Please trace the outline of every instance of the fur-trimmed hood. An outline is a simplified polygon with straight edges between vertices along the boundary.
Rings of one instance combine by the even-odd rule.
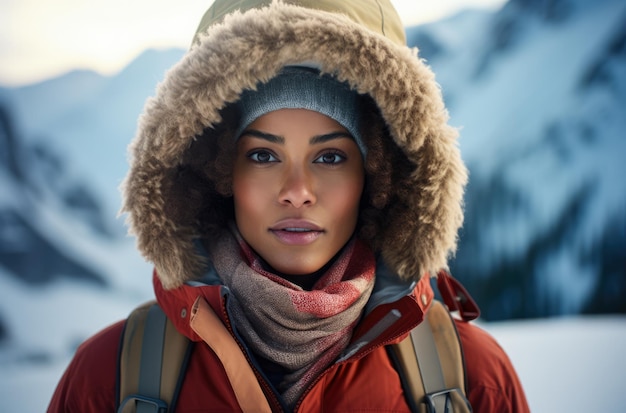
[[[188,154],[190,146],[200,137],[210,139],[210,131],[218,131],[224,107],[237,100],[242,91],[272,78],[286,65],[314,62],[321,70],[349,83],[358,92],[372,96],[388,128],[388,135],[416,166],[410,177],[414,183],[413,190],[398,195],[398,201],[408,206],[402,216],[391,216],[386,219],[394,231],[387,231],[379,252],[389,269],[405,280],[417,280],[426,272],[434,272],[447,266],[447,260],[456,247],[457,232],[463,221],[462,200],[467,174],[457,146],[457,131],[448,125],[448,115],[432,72],[418,56],[416,51],[405,46],[403,26],[388,0],[341,0],[261,1],[257,0],[237,1],[216,0],[203,19],[191,50],[167,74],[153,98],[149,99],[140,120],[137,134],[130,147],[130,170],[123,185],[123,213],[127,213],[131,233],[136,234],[139,251],[155,265],[164,288],[174,288],[200,275],[205,264],[194,243],[200,234],[198,228],[177,220],[179,215],[170,213],[168,205],[178,193],[170,178]],[[231,12],[236,7],[246,11]]]

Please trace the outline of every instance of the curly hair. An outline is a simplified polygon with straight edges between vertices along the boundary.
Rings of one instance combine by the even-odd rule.
[[[198,228],[200,237],[210,238],[212,233],[219,232],[235,219],[232,195],[232,169],[236,147],[233,126],[237,124],[237,113],[232,105],[222,110],[222,122],[212,127],[206,128],[187,150],[179,166],[170,173],[175,174],[166,180],[172,187],[164,189],[170,191],[172,195],[165,212],[176,216],[176,222]],[[378,235],[388,230],[388,218],[391,211],[404,207],[397,202],[400,191],[411,190],[406,182],[416,167],[393,141],[378,108],[371,98],[363,96],[360,103],[361,133],[368,150],[365,165],[365,187],[361,198],[360,211],[356,230],[359,237],[370,245],[374,251],[378,251],[380,246],[377,242]]]

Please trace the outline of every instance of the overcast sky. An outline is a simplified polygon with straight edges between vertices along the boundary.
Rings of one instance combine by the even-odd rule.
[[[52,77],[72,69],[81,68],[93,69],[105,74],[112,74],[119,70],[146,48],[187,47],[200,19],[213,0],[0,0],[0,85],[14,86],[30,83]],[[506,0],[392,0],[406,26],[433,21],[468,7],[497,8]]]

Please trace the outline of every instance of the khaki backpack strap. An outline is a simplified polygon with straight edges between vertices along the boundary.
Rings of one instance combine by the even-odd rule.
[[[172,410],[178,388],[186,366],[186,360],[192,344],[186,337],[179,333],[154,300],[135,309],[128,317],[122,339],[119,360],[119,403],[118,413],[168,412]]]
[[[415,409],[421,413],[464,413],[471,412],[471,408],[465,396],[466,392],[465,387],[464,365],[461,347],[454,323],[449,313],[439,301],[433,301],[424,321],[413,330],[406,339],[396,345],[392,346],[393,353],[398,361],[401,375],[405,383],[405,387],[411,394]]]
[[[219,358],[223,366],[240,407],[244,413],[271,413],[271,408],[245,355],[229,331],[210,306],[203,298],[199,297],[194,304],[190,326],[211,348]]]

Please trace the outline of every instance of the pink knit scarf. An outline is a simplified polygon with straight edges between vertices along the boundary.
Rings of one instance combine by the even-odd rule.
[[[315,284],[312,290],[308,291],[262,268],[260,259],[239,235],[235,233],[235,237],[225,237],[211,248],[211,259],[222,281],[231,291],[228,301],[230,312],[237,330],[249,347],[257,354],[275,363],[289,371],[278,388],[287,404],[292,407],[307,387],[324,369],[330,365],[345,348],[369,298],[374,284],[375,260],[371,250],[359,240],[352,240]]]

